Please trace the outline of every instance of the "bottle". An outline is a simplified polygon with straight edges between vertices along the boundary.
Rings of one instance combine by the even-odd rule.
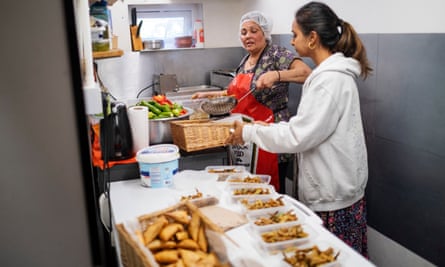
[[[195,47],[198,48],[203,48],[204,46],[204,33],[202,20],[198,19],[197,19],[194,24],[194,29],[193,36],[195,40]]]

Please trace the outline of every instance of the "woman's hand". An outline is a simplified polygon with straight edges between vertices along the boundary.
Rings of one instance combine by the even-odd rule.
[[[277,71],[275,70],[273,71],[269,71],[261,75],[256,82],[256,87],[257,89],[272,88],[273,84],[279,81],[279,75]]]
[[[242,133],[244,125],[244,123],[240,121],[235,121],[234,123],[234,127],[235,128],[231,129],[231,135],[227,138],[225,143],[228,144],[235,145],[239,145],[244,144],[244,141],[242,137]]]
[[[199,92],[195,93],[192,95],[192,99],[204,98],[208,98],[222,96],[226,96],[227,94],[227,90],[222,90],[224,91],[211,91]]]
[[[198,93],[194,93],[192,96],[192,99],[205,98],[209,97],[208,96],[208,92],[196,92]]]

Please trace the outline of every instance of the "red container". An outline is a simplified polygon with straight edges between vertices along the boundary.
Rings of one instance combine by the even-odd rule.
[[[175,44],[176,48],[188,48],[192,47],[192,36],[183,36],[179,37],[176,37],[175,40]]]

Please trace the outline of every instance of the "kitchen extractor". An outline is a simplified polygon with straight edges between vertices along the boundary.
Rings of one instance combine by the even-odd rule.
[[[176,74],[155,74],[153,77],[154,85],[155,85],[153,94],[165,94],[169,92],[173,92],[177,91],[179,87],[178,85],[177,78]]]

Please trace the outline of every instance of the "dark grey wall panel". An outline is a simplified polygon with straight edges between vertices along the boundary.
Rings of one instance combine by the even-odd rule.
[[[445,216],[443,196],[445,165],[445,159],[438,157],[427,152],[423,152],[411,147],[385,139],[377,138],[368,142],[368,146],[371,147],[369,163],[370,163],[370,173],[367,194],[369,217],[369,225],[402,245],[434,263],[443,266],[443,253],[445,246],[443,241]]]
[[[378,231],[430,261],[441,266],[445,265],[445,257],[443,257],[445,232],[445,214],[444,210],[445,198],[442,192],[445,187],[445,118],[445,76],[443,70],[445,59],[445,34],[381,34],[379,35],[364,35],[363,39],[369,51],[370,60],[375,60],[376,65],[374,79],[366,80],[361,89],[362,110],[367,129],[369,164],[370,173],[367,191],[367,197],[369,209],[369,224]]]
[[[378,35],[363,35],[359,37],[361,37],[362,41],[365,45],[366,50],[369,62],[373,70],[366,80],[359,79],[358,83],[360,98],[362,114],[362,118],[365,131],[368,135],[374,135],[375,133],[376,100],[377,99],[376,95],[377,93],[375,89],[376,87],[378,69],[377,71],[378,53]]]
[[[376,135],[382,138],[397,141],[409,146],[413,146],[420,150],[426,150],[434,154],[445,156],[445,121],[444,117],[445,111],[445,77],[444,73],[445,51],[445,36],[430,34],[416,35],[381,35],[379,42],[378,83],[376,88],[377,92],[377,100],[376,109],[378,118],[376,122]]]

